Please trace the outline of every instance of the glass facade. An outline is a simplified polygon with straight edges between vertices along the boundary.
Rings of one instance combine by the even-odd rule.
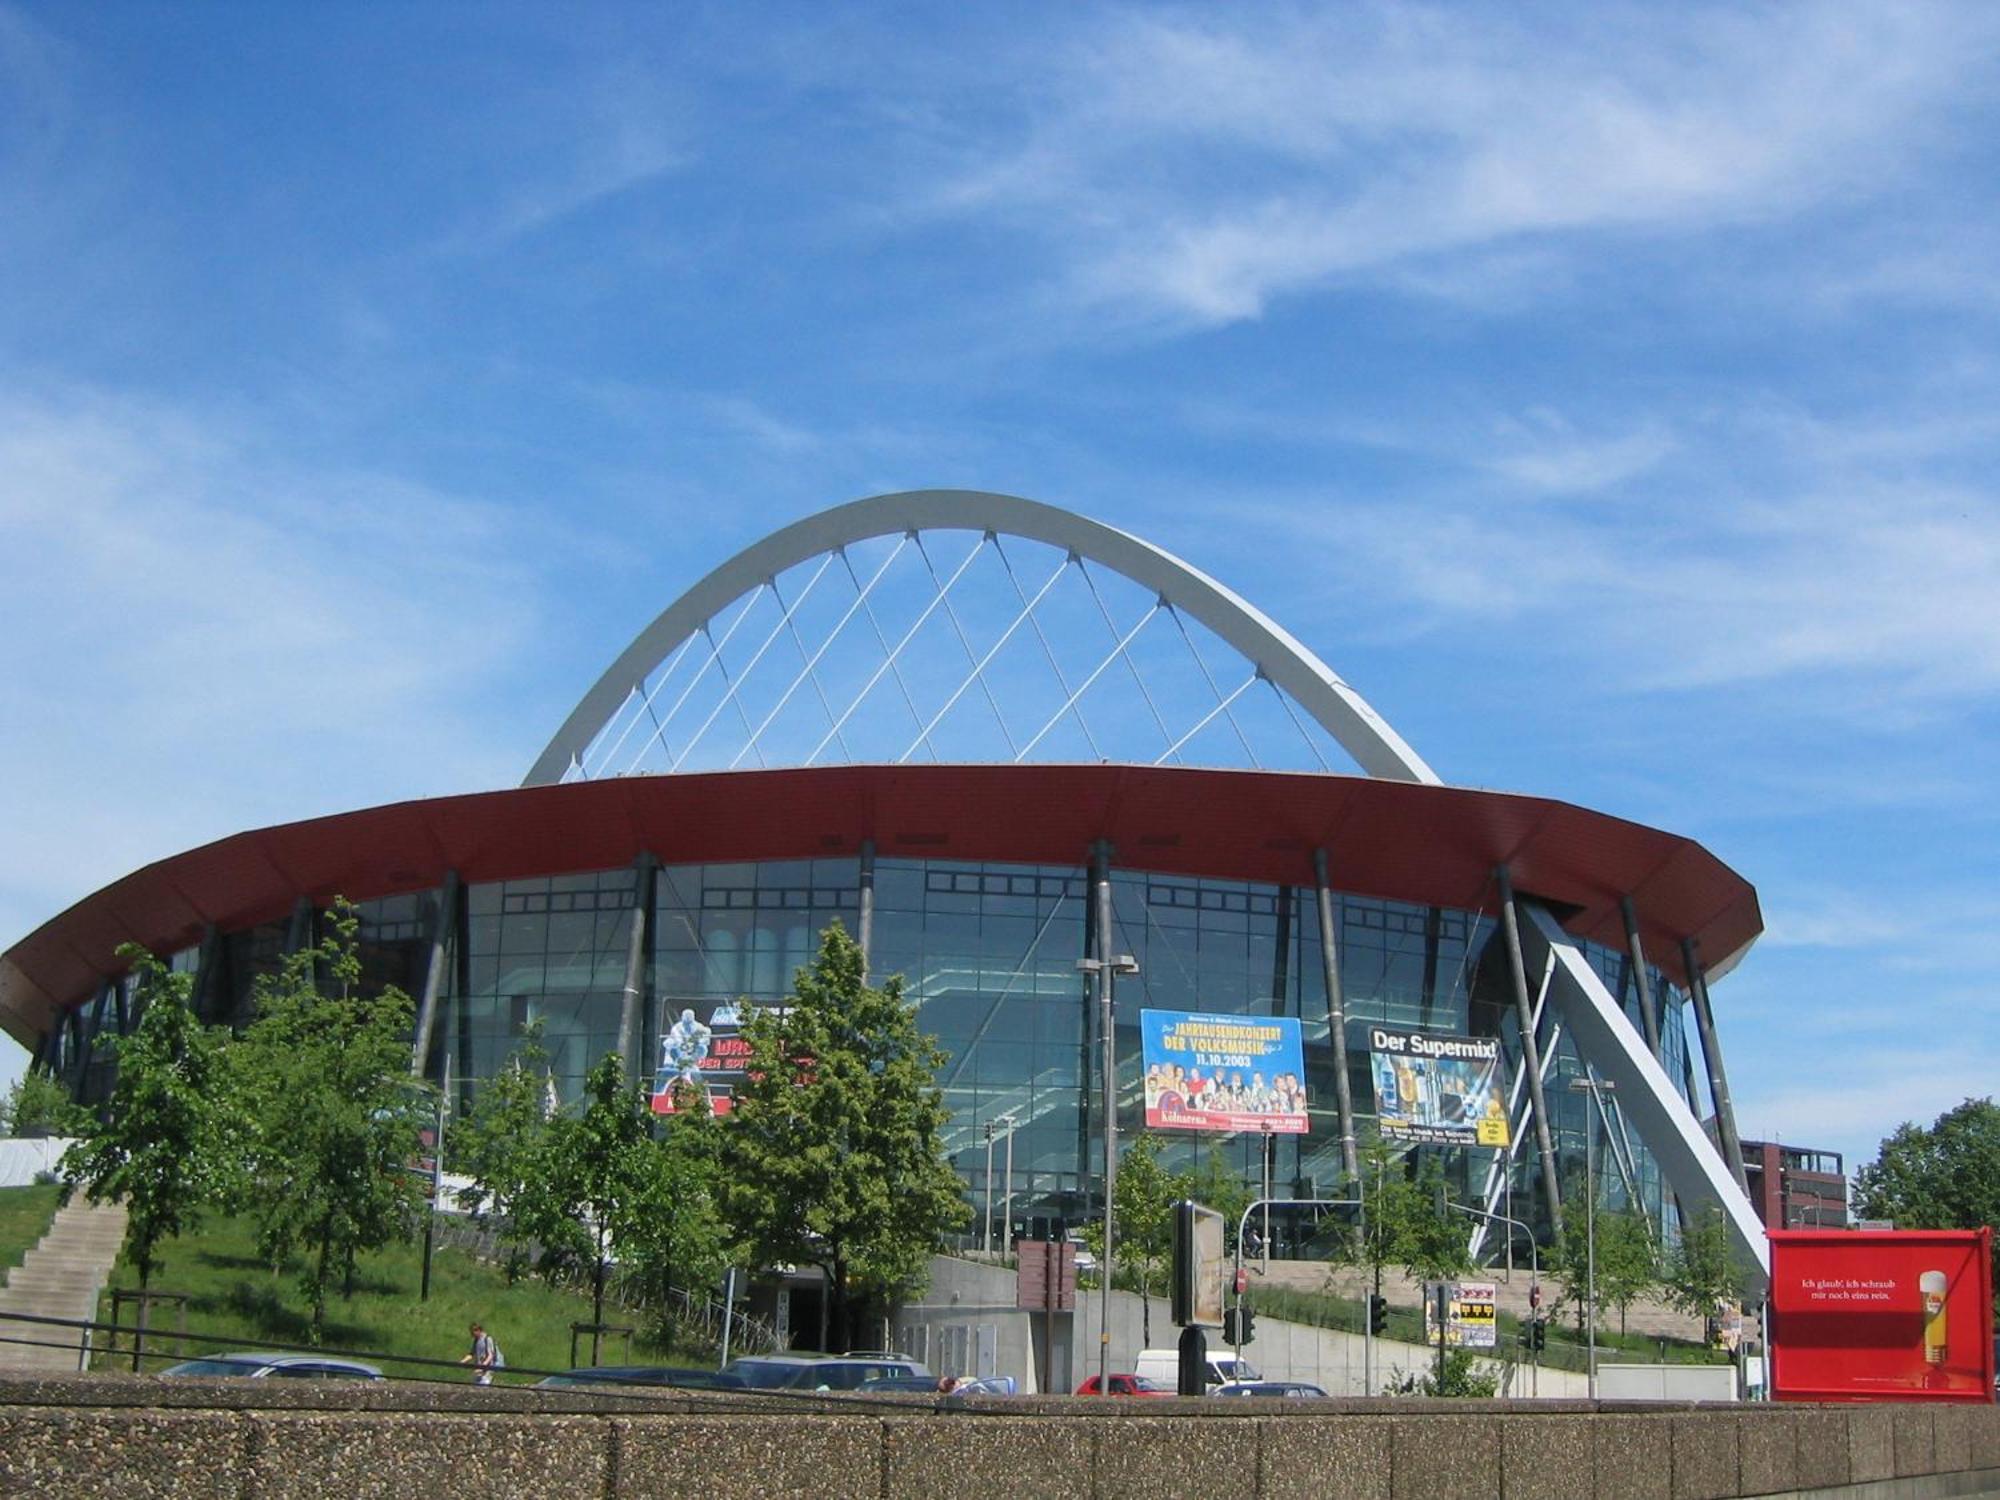
[[[872,879],[871,974],[901,976],[920,1025],[948,1054],[939,1078],[952,1118],[944,1138],[976,1211],[1005,1195],[1016,1225],[1091,1214],[1102,1172],[1101,1090],[1093,981],[1076,964],[1099,949],[1089,867],[849,858],[632,867],[483,884],[393,896],[357,907],[364,985],[397,985],[421,1000],[435,962],[439,981],[426,1073],[451,1077],[461,1110],[507,1061],[529,1026],[540,1025],[554,1094],[574,1100],[590,1065],[618,1047],[629,986],[642,1071],[659,1065],[662,1033],[684,1009],[708,1018],[731,1002],[780,1003],[831,921],[860,931],[864,889]],[[1118,1126],[1127,1139],[1144,1128],[1138,1012],[1149,1009],[1297,1019],[1304,1043],[1310,1131],[1270,1138],[1271,1182],[1278,1198],[1340,1193],[1341,1155],[1316,890],[1111,869],[1109,953],[1136,957],[1140,973],[1117,981]],[[1372,1025],[1499,1038],[1503,1077],[1513,1076],[1521,1051],[1511,973],[1497,922],[1476,913],[1333,893],[1351,1092],[1362,1133],[1375,1109],[1368,1032]],[[318,936],[316,913],[219,937],[207,1009],[214,1020],[243,1020],[254,979],[275,970],[288,944]],[[1491,1149],[1419,1145],[1419,1160],[1437,1159],[1461,1201],[1503,1197],[1512,1216],[1542,1218],[1538,1159],[1528,1130],[1500,1187]],[[1577,1190],[1594,1106],[1568,1085],[1584,1065],[1553,1015],[1544,1020],[1544,1048],[1555,1038],[1544,1089],[1566,1194]],[[1635,1204],[1671,1229],[1673,1200],[1649,1151],[1623,1127],[1614,1105],[1594,1125],[1607,1200]],[[92,1042],[127,1025],[127,991],[115,987],[77,1013],[62,1046],[84,1098],[102,1097],[111,1080]],[[1252,1188],[1264,1180],[1264,1136],[1160,1132],[1170,1169],[1214,1159]],[[1654,969],[1666,1072],[1696,1101],[1682,1018],[1687,997]],[[1581,952],[1642,1032],[1629,955],[1584,943]],[[173,955],[176,969],[196,970],[201,950]]]

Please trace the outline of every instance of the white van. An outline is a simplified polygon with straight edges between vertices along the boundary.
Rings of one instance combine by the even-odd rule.
[[[1264,1377],[1249,1361],[1225,1350],[1208,1354],[1206,1388],[1211,1391],[1223,1384],[1240,1381],[1256,1381]],[[1159,1382],[1169,1390],[1178,1389],[1179,1355],[1175,1349],[1156,1349],[1140,1352],[1133,1373]]]

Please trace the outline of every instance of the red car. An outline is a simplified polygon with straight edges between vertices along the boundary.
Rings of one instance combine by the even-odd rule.
[[[1105,1377],[1112,1397],[1173,1397],[1177,1392],[1154,1380],[1134,1374],[1113,1373]],[[1079,1396],[1094,1396],[1099,1394],[1099,1377],[1093,1375],[1085,1379],[1077,1388],[1075,1394]]]

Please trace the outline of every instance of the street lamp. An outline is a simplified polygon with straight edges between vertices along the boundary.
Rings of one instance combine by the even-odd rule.
[[[1595,1338],[1596,1314],[1594,1211],[1595,1195],[1594,1147],[1596,1118],[1603,1108],[1602,1095],[1616,1092],[1613,1082],[1598,1079],[1588,1068],[1585,1077],[1572,1079],[1569,1086],[1571,1091],[1591,1094],[1592,1108],[1586,1123],[1586,1232],[1587,1266],[1586,1298],[1588,1395],[1594,1400],[1598,1393],[1598,1382]]]
[[[1006,1126],[1006,1193],[1002,1203],[1001,1220],[1003,1226],[1008,1225],[1011,1209],[1012,1137],[1016,1121],[1015,1113],[1008,1111],[984,1123],[983,1131],[986,1151],[985,1168],[985,1214],[982,1250],[988,1254],[992,1253],[994,1236],[993,1167],[994,1135],[997,1126]],[[1001,1237],[1003,1254],[1009,1247],[1007,1230],[1003,1227]]]
[[[1113,998],[1115,975],[1136,976],[1140,968],[1133,955],[1123,954],[1107,959],[1081,958],[1076,961],[1076,970],[1096,978],[1102,1043],[1102,1093],[1104,1166],[1103,1249],[1099,1271],[1101,1282],[1099,1377],[1099,1395],[1109,1396],[1108,1366],[1110,1297],[1113,1265],[1113,1199],[1115,1187],[1117,1145],[1114,1002]]]

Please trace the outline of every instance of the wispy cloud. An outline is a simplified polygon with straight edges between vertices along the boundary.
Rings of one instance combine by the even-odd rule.
[[[90,888],[145,861],[241,828],[399,796],[492,783],[503,774],[464,727],[479,712],[478,693],[535,623],[534,593],[513,565],[506,519],[479,506],[363,470],[308,473],[272,454],[256,430],[183,410],[74,389],[54,393],[0,392],[0,658],[15,732],[0,741],[0,777],[13,791],[0,811],[0,840],[39,855],[0,878],[0,928],[12,938]]]
[[[1257,317],[1274,297],[1357,274],[1384,275],[1445,252],[1486,254],[1542,235],[1613,230],[1664,235],[1773,220],[1880,185],[1921,142],[1941,88],[1991,48],[1992,26],[1966,8],[1881,5],[1762,9],[1604,7],[1559,29],[1512,13],[1378,6],[1121,13],[1067,48],[1019,146],[984,157],[935,192],[933,209],[1042,225],[1076,296],[1203,324]]]

